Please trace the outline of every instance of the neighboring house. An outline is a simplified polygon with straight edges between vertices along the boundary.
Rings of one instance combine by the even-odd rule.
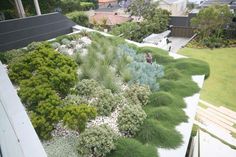
[[[126,16],[120,15],[118,13],[110,12],[96,12],[95,14],[89,17],[90,24],[91,22],[93,25],[95,21],[98,24],[103,24],[104,20],[106,20],[106,25],[109,26],[113,26],[118,24],[122,24],[123,23],[131,20],[131,18]]]
[[[236,0],[206,0],[200,5],[203,9],[203,7],[206,7],[218,4],[221,5],[228,5],[230,8],[231,9],[236,13]]]
[[[152,34],[147,37],[143,39],[143,43],[147,43],[157,45],[157,47],[165,50],[169,51],[171,47],[170,41],[168,39],[169,34],[170,36],[171,31],[169,30],[166,31],[158,34]]]
[[[175,16],[184,15],[186,13],[187,7],[187,0],[158,0],[159,2],[159,7],[163,9],[165,9],[171,12],[171,14]]]
[[[112,7],[118,4],[118,0],[98,0],[98,1],[99,8],[107,8]]]

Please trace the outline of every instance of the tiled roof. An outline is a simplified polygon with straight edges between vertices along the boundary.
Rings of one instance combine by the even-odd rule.
[[[109,12],[99,12],[95,13],[92,17],[91,15],[89,19],[91,24],[92,23],[95,21],[100,24],[101,24],[104,19],[106,19],[107,20],[106,24],[111,26],[114,25],[123,23],[128,21],[132,19],[129,17],[124,16],[116,14],[117,13]]]

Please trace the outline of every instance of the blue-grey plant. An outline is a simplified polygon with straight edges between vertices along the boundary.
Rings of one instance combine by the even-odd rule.
[[[60,43],[56,42],[52,42],[54,43],[51,43],[52,48],[56,49],[60,47]]]
[[[128,82],[131,83],[136,83],[146,85],[148,85],[152,91],[155,91],[159,89],[159,85],[156,80],[164,76],[164,69],[162,65],[159,65],[155,62],[154,62],[151,64],[150,64],[146,62],[138,62],[134,61],[128,65],[129,70],[130,69],[132,76],[133,76],[131,81]]]

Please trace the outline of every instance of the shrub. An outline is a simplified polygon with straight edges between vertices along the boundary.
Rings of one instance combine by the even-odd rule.
[[[69,19],[73,21],[79,25],[87,27],[88,25],[89,27],[89,19],[87,15],[83,12],[79,11],[73,11],[75,12],[71,12],[65,15],[69,18]]]
[[[157,64],[154,62],[151,64],[144,62],[132,62],[128,67],[130,70],[133,78],[132,79],[130,82],[131,83],[137,83],[145,85],[148,85],[151,90],[154,91],[158,90],[159,88],[159,86],[156,80],[159,78],[163,77],[164,75],[163,67],[162,66]]]
[[[155,146],[148,145],[144,145],[138,141],[134,139],[128,138],[119,138],[116,142],[115,144],[116,148],[115,150],[111,151],[112,152],[108,154],[107,157],[158,157],[157,150]]]
[[[143,123],[146,117],[146,113],[144,111],[141,106],[137,105],[128,105],[124,106],[120,113],[118,117],[118,126],[120,131],[126,136],[131,136],[135,135],[138,130],[139,132],[140,127]]]
[[[9,64],[12,60],[17,59],[18,59],[23,56],[23,55],[27,53],[28,52],[24,49],[14,49],[9,51],[3,52],[1,52],[0,55],[0,61],[4,64]]]
[[[146,144],[146,143],[156,145],[154,146],[158,146],[166,148],[175,148],[179,146],[182,142],[182,135],[173,128],[167,128],[157,121],[152,119],[147,119],[141,127],[140,131],[137,134],[136,139],[137,139],[143,143]]]
[[[64,55],[60,54],[51,48],[48,48],[47,45],[42,45],[35,50],[34,50],[15,62],[10,64],[9,67],[9,76],[14,83],[19,84],[21,80],[30,79],[34,73],[34,77],[42,81],[39,83],[45,82],[49,83],[52,88],[53,89],[57,91],[60,95],[64,95],[68,93],[70,89],[75,83],[77,79],[76,70],[77,65],[76,64],[71,58]]]
[[[113,149],[115,148],[115,144],[114,143],[117,137],[117,135],[113,133],[112,129],[105,125],[95,127],[86,129],[79,137],[78,142],[78,150],[80,155],[85,156],[94,156],[105,157],[107,153],[108,153]]]
[[[52,90],[52,88],[47,84],[40,84],[42,85],[35,83],[33,78],[32,80],[24,80],[20,85],[20,89],[18,92],[19,95],[23,103],[30,109],[34,109],[39,103],[39,102],[47,99],[51,97],[55,97],[56,99],[60,99],[56,92],[57,91]]]
[[[178,80],[179,81],[168,80],[162,79],[164,80],[160,80],[160,88],[161,86],[160,90],[161,90],[172,93],[173,94],[185,97],[188,96],[192,96],[193,94],[198,92],[199,90],[199,88],[197,84],[191,80],[190,79]]]
[[[84,131],[86,124],[89,120],[94,119],[96,116],[96,110],[95,108],[84,104],[79,104],[81,105],[71,105],[65,106],[64,111],[63,123],[69,127],[69,128],[80,131],[80,132]]]
[[[82,2],[80,3],[82,10],[86,11],[92,9],[96,8],[95,7],[94,3],[90,2]]]
[[[95,80],[91,79],[84,79],[78,83],[76,87],[77,91],[77,95],[78,94],[82,96],[91,97],[95,97],[97,95],[97,91],[100,90],[102,90],[99,84]]]
[[[61,6],[63,13],[66,13],[71,12],[76,10],[80,10],[81,9],[80,2],[81,1],[75,0],[62,0],[61,2]]]
[[[43,115],[39,115],[33,112],[30,112],[30,117],[32,124],[34,127],[36,131],[38,136],[42,139],[50,139],[51,137],[51,132],[54,128],[52,124],[50,124]]]
[[[188,118],[185,114],[185,112],[180,108],[174,107],[170,107],[164,106],[162,107],[149,107],[145,109],[146,114],[149,119],[155,119],[162,122],[166,122],[166,124],[171,124],[169,125],[174,126],[180,124],[182,122],[187,122]]]
[[[48,156],[49,157],[67,157],[65,156],[72,157],[78,157],[79,155],[77,149],[77,137],[75,136],[70,136],[66,137],[54,137],[48,144],[47,142],[43,143],[43,146]]]
[[[149,99],[149,96],[151,92],[148,86],[144,86],[136,84],[132,84],[134,85],[128,86],[130,87],[126,89],[125,93],[125,97],[133,104],[139,104],[143,105],[143,106],[147,104]]]
[[[47,46],[45,45],[50,46],[45,43],[47,42],[33,42],[31,43],[27,46],[27,50],[30,51],[37,50],[35,49],[39,48],[43,46]]]
[[[93,106],[97,109],[99,115],[103,115],[106,116],[110,115],[111,112],[114,111],[114,110],[118,104],[117,103],[119,102],[116,102],[115,98],[111,92],[111,91],[106,89],[102,91],[100,91],[100,92],[95,99],[91,104]]]
[[[79,95],[72,94],[68,95],[63,99],[64,105],[75,105],[84,104],[88,104],[88,100],[81,96]]]
[[[112,91],[103,87],[105,86],[99,85],[95,80],[91,80],[85,79],[78,83],[76,88],[77,92],[77,94],[82,96],[87,99],[90,103],[90,105],[95,107],[96,108],[99,115],[103,115],[108,116],[116,107],[120,102],[120,98],[111,92]]]

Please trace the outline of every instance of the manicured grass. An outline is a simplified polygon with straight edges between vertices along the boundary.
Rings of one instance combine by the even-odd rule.
[[[206,49],[205,49],[183,48],[179,53],[184,55],[190,57],[202,60],[207,62],[210,66],[210,70],[211,72],[209,77],[204,83],[203,89],[201,91],[201,99],[202,99],[211,103],[218,106],[224,106],[235,111],[236,111],[236,76],[236,48],[230,48],[212,49],[214,50]]]

